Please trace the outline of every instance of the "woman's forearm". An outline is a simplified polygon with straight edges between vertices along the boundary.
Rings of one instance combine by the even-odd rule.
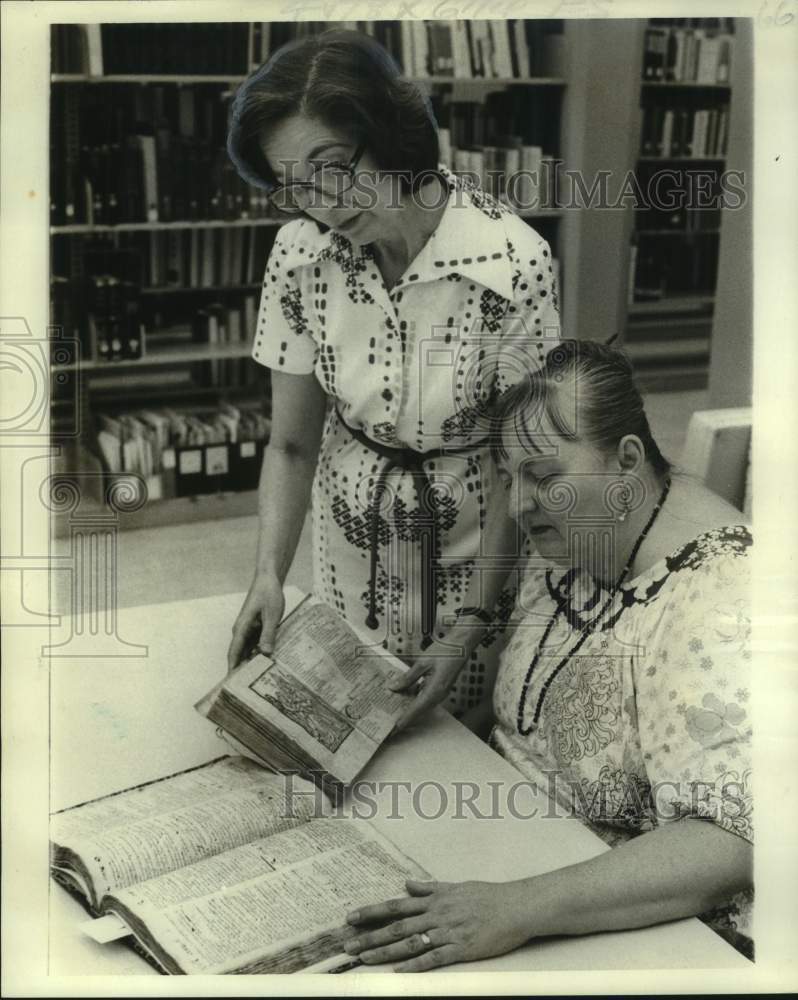
[[[283,583],[290,567],[298,544],[309,504],[312,483],[317,461],[317,451],[304,452],[292,446],[282,447],[270,443],[265,452],[259,486],[259,534],[255,573],[271,574]]]
[[[686,819],[667,824],[585,862],[510,884],[519,920],[530,931],[530,937],[579,934],[639,927],[701,914],[752,884],[752,847],[748,842],[708,821]]]

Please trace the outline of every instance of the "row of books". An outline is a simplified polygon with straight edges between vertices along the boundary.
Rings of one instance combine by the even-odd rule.
[[[97,415],[97,449],[106,471],[112,475],[136,474],[146,481],[149,500],[216,492],[253,489],[257,487],[264,448],[269,436],[270,422],[259,409],[240,407],[224,402],[216,410],[185,413],[168,408],[146,409],[115,415],[101,413]]]
[[[135,359],[142,356],[144,349],[144,319],[141,307],[141,270],[139,255],[130,249],[115,247],[104,241],[87,241],[78,243],[79,251],[72,255],[59,248],[53,252],[51,263],[53,275],[51,283],[51,324],[62,331],[63,336],[80,344],[82,358],[97,361]]]
[[[440,129],[448,129],[451,146],[466,148],[489,145],[508,146],[533,145],[552,150],[556,149],[559,137],[556,125],[558,115],[547,95],[536,94],[534,100],[528,100],[529,94],[522,89],[511,88],[507,91],[490,93],[484,102],[457,100],[441,102],[435,107]]]
[[[140,316],[138,286],[133,282],[121,279],[114,274],[95,273],[88,276],[85,284],[86,330],[88,357],[98,361],[109,361],[142,358],[144,342],[144,328]]]
[[[668,240],[645,238],[645,234],[638,233],[638,247],[633,247],[631,261],[633,279],[634,301],[658,300],[665,297],[703,294],[712,295],[716,284],[718,260],[719,241],[711,234],[698,235],[688,241],[679,244],[679,252],[675,254]]]
[[[112,272],[121,278],[136,282],[145,293],[162,289],[196,289],[220,288],[233,292],[239,288],[260,284],[276,230],[273,226],[252,226],[229,227],[217,226],[145,231],[130,231],[67,237],[53,242],[52,269],[54,274],[79,280],[84,274]]]
[[[559,62],[563,35],[530,28],[530,22],[521,19],[501,20],[463,20],[435,21],[405,20],[401,21],[401,63],[406,74],[412,77],[449,76],[457,79],[494,78],[526,79],[534,75],[557,75],[563,71]]]
[[[53,95],[51,138],[51,224],[103,224],[215,219],[262,218],[270,212],[262,192],[246,184],[238,175],[225,150],[225,101],[215,88],[126,87],[118,84],[108,95],[91,88],[55,89]]]
[[[257,297],[253,293],[231,302],[215,301],[199,307],[195,305],[150,308],[140,296],[138,287],[111,274],[91,274],[80,285],[79,291],[62,275],[53,279],[51,325],[64,332],[65,336],[80,343],[80,359],[98,363],[163,357],[165,352],[179,354],[182,347],[199,345],[218,346],[246,344],[255,328],[257,313]],[[202,360],[207,370],[200,383],[213,386],[248,384],[250,380],[240,357],[223,357]]]
[[[664,27],[649,27],[645,33],[642,75],[644,81],[662,82],[667,81],[703,84],[729,84],[733,49],[733,36],[729,33],[715,33],[702,28]]]
[[[53,87],[54,114],[62,114],[62,105],[69,103],[69,110],[75,115],[82,142],[90,146],[121,141],[126,135],[137,133],[153,135],[160,129],[182,137],[201,139],[222,147],[226,142],[229,88],[219,83],[199,83],[188,86],[176,86],[166,83],[150,83],[145,86],[132,86],[123,82],[113,82],[104,87]]]
[[[247,295],[239,303],[215,302],[195,309],[188,317],[170,325],[164,323],[158,311],[154,316],[157,325],[148,336],[148,346],[153,357],[159,352],[170,351],[179,356],[180,348],[201,345],[223,348],[230,345],[244,346],[251,338],[256,325],[257,301],[255,295]],[[199,370],[193,373],[195,382],[205,387],[238,387],[252,384],[253,369],[258,370],[249,359],[241,357],[212,357],[200,363]]]
[[[729,109],[727,104],[721,107],[700,109],[684,108],[667,108],[660,106],[650,106],[644,109],[641,135],[641,155],[669,157],[724,157],[727,151],[729,127]]]
[[[146,334],[139,308],[138,288],[112,275],[96,274],[90,276],[76,288],[73,282],[61,275],[54,276],[51,285],[50,324],[66,338],[80,343],[80,359],[96,362],[109,362],[140,359],[144,355]],[[69,361],[76,364],[79,358],[70,354]]]
[[[407,20],[397,21],[275,22],[245,23],[132,23],[69,25],[53,25],[52,68],[54,73],[98,76],[122,74],[244,75],[250,69],[262,64],[274,50],[287,41],[331,28],[344,28],[370,34],[388,49],[410,77],[449,76],[456,78],[523,78],[545,74],[557,75],[562,69],[556,62],[561,56],[562,34],[551,30],[551,22],[521,20]]]
[[[235,288],[259,283],[262,279],[266,260],[274,238],[274,230],[270,227],[254,226],[181,229],[124,234],[141,248],[146,282],[152,289],[173,287],[198,289],[213,287]]]
[[[55,24],[52,29],[52,68],[54,73],[100,76],[115,74],[193,74],[242,75],[246,72],[249,50],[249,24],[240,22],[210,23],[130,23],[109,24]]]
[[[123,143],[104,144],[97,147],[82,146],[76,163],[64,162],[52,173],[51,198],[51,225],[112,225],[123,223],[254,219],[269,218],[274,215],[263,192],[247,184],[238,174],[225,151],[203,141],[176,136],[161,131],[155,135],[129,135]]]
[[[545,155],[540,147],[528,145],[497,146],[487,145],[477,149],[463,149],[449,145],[448,130],[441,129],[441,160],[457,173],[474,177],[485,192],[519,210],[535,210],[556,207],[557,177],[560,161],[553,157]]]

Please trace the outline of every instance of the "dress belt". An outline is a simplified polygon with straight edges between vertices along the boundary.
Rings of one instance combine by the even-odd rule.
[[[411,472],[418,505],[425,516],[421,528],[421,623],[423,636],[428,642],[432,640],[436,621],[437,601],[439,510],[435,486],[422,465],[425,461],[446,455],[472,452],[487,444],[487,438],[460,448],[444,447],[421,452],[411,448],[394,448],[373,440],[361,430],[348,424],[336,407],[338,419],[356,441],[386,460],[377,478],[370,502],[370,552],[369,611],[364,623],[372,630],[379,626],[376,610],[376,582],[379,542],[379,511],[388,473],[397,468]]]

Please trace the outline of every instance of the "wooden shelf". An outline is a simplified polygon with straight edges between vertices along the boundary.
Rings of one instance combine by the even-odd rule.
[[[145,403],[157,406],[166,405],[177,410],[196,411],[198,402],[201,408],[215,408],[221,398],[243,403],[261,403],[263,399],[263,390],[250,386],[233,386],[229,385],[201,386],[187,383],[176,385],[131,386],[125,385],[124,397],[120,398],[119,384],[115,382],[114,387],[104,386],[100,387],[88,386],[93,400],[107,412],[126,412]]]
[[[645,229],[636,230],[637,237],[658,236],[677,236],[718,235],[720,234],[720,229],[697,230],[659,229],[643,230]]]
[[[726,91],[730,90],[730,83],[701,83],[694,81],[658,81],[642,80],[641,85],[645,87],[674,88],[687,88],[712,89],[722,91]]]
[[[79,224],[49,227],[51,235],[86,235],[123,232],[176,230],[185,229],[245,227],[256,226],[281,226],[283,221],[271,219],[238,219],[234,220],[217,220],[161,222],[123,223],[112,225],[97,225]],[[557,217],[562,214],[562,209],[535,209],[517,211],[522,218],[534,218]]]
[[[187,294],[200,293],[221,294],[231,292],[241,292],[259,290],[262,286],[262,282],[225,285],[195,286],[145,286],[140,289],[140,294],[147,296],[158,296],[166,294]]]
[[[708,383],[708,362],[702,363],[692,361],[682,365],[677,364],[658,366],[648,368],[643,365],[635,365],[635,380],[641,390],[646,393],[665,392],[683,392],[707,389]]]
[[[247,74],[233,75],[149,74],[110,74],[102,76],[91,76],[87,74],[51,74],[51,83],[136,83],[141,84],[158,83],[195,84],[209,83],[214,84],[239,84],[247,78]],[[447,85],[465,83],[470,85],[493,86],[517,85],[522,86],[542,86],[563,87],[566,83],[565,79],[554,77],[530,77],[526,78],[504,77],[460,77],[435,75],[437,76],[405,77],[415,83],[428,83],[438,85]]]
[[[634,364],[669,362],[672,366],[682,362],[699,360],[704,361],[708,360],[710,349],[710,336],[705,337],[657,339],[634,341],[625,341],[623,345],[624,350]]]
[[[234,84],[239,83],[247,77],[243,74],[135,74],[111,74],[100,76],[77,74],[51,74],[51,83],[89,83],[93,84],[114,83],[137,83],[142,84],[155,83],[200,84],[206,83],[215,84]]]
[[[269,218],[257,218],[249,219],[245,219],[160,222],[149,222],[121,223],[109,225],[99,225],[79,224],[51,226],[50,231],[51,235],[85,235],[97,233],[106,233],[144,231],[175,230],[185,229],[246,227],[257,226],[279,226],[283,222]]]
[[[563,87],[567,84],[563,78],[555,77],[530,77],[526,78],[504,77],[461,77],[436,75],[424,77],[407,77],[407,79],[415,83],[427,83],[439,85],[464,84],[471,86],[512,86]]]
[[[692,336],[705,337],[711,334],[713,315],[710,311],[694,313],[655,313],[639,315],[630,318],[626,325],[625,340],[627,344],[640,342],[641,340],[686,339]]]
[[[136,359],[123,359],[112,361],[97,361],[90,359],[76,363],[54,366],[59,371],[77,370],[86,371],[95,371],[110,374],[117,370],[213,360],[232,359],[249,357],[251,353],[251,344],[187,344],[182,347],[175,347],[163,350],[152,350],[143,357]]]
[[[649,316],[655,314],[671,312],[690,313],[709,310],[714,306],[714,297],[706,295],[686,295],[688,296],[671,297],[658,300],[632,303],[629,307],[629,316]]]
[[[167,525],[256,515],[258,510],[258,490],[227,492],[150,501],[138,510],[118,514],[118,522],[121,530],[161,527]],[[53,520],[56,537],[68,537],[70,533],[69,515],[55,514]],[[104,510],[99,503],[94,506],[98,514]]]
[[[638,157],[638,162],[691,162],[695,161],[712,162],[722,162],[726,159],[724,155],[711,156],[709,155],[683,155],[665,156],[659,155],[655,156],[647,155],[642,155]]]
[[[522,218],[560,218],[563,214],[563,210],[555,208],[547,208],[543,209],[515,210],[518,215]]]

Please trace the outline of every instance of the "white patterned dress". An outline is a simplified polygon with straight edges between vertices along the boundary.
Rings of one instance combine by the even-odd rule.
[[[622,587],[598,627],[573,658],[566,655],[580,635],[580,627],[601,609],[608,596],[582,571],[529,567],[511,621],[512,632],[502,656],[493,696],[496,723],[490,738],[492,746],[567,813],[577,815],[611,846],[664,823],[690,815],[711,821],[738,836],[753,842],[751,779],[750,638],[751,535],[744,525],[708,530]],[[702,918],[746,955],[752,956],[751,918],[752,894],[745,892]],[[535,668],[529,671],[547,626],[559,606],[559,613]]]
[[[434,634],[453,620],[454,610],[463,603],[479,549],[487,508],[498,487],[484,440],[487,434],[486,407],[496,394],[537,368],[559,337],[556,284],[550,248],[537,232],[509,210],[441,167],[449,198],[436,229],[396,284],[387,290],[369,246],[359,247],[332,230],[322,233],[312,220],[291,221],[279,230],[267,266],[253,351],[254,359],[278,372],[315,373],[330,400],[313,490],[314,591],[356,625],[371,627],[376,641],[400,656],[411,658],[430,640],[430,613],[436,617]],[[461,710],[477,702],[495,672],[499,626],[489,631],[452,692],[449,707]],[[510,581],[497,608],[496,623],[510,616],[516,590]],[[418,452],[432,453],[414,471]]]

